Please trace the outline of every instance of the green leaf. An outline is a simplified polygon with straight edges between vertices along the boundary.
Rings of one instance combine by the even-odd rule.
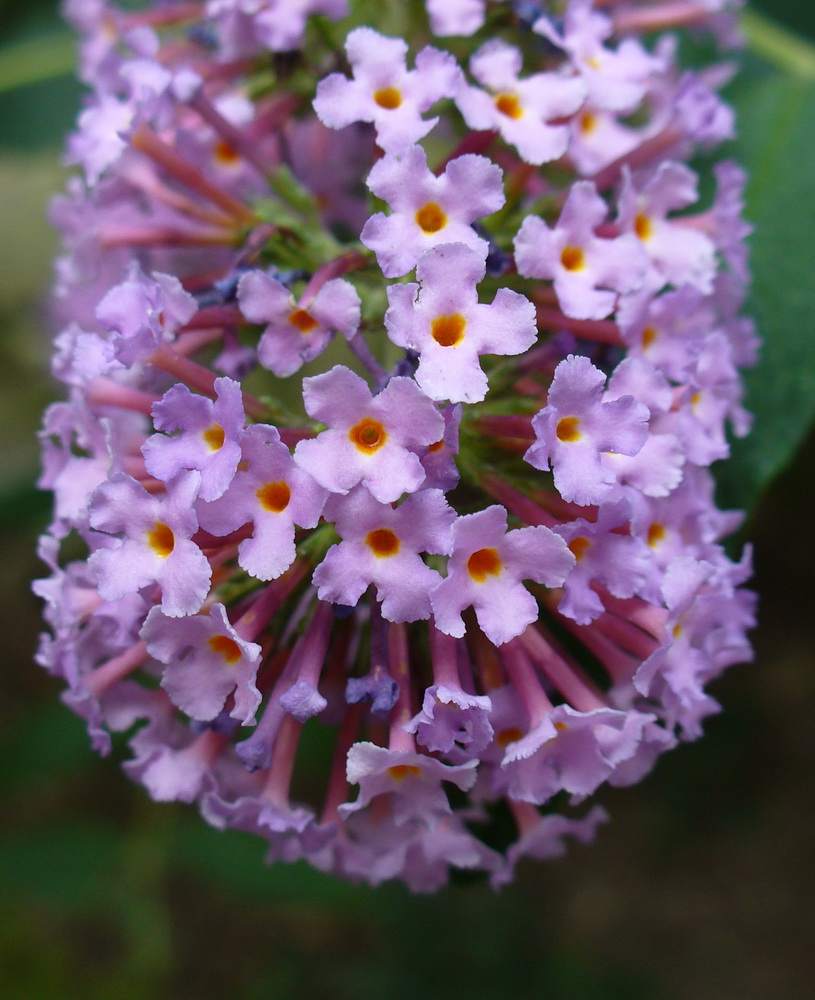
[[[755,415],[755,425],[749,437],[734,443],[732,459],[717,471],[721,487],[720,501],[729,506],[750,507],[763,489],[787,465],[802,442],[815,415],[815,237],[815,186],[812,181],[812,165],[815,160],[815,76],[807,70],[815,65],[815,51],[803,40],[795,40],[795,73],[780,73],[758,63],[748,67],[730,97],[739,113],[739,138],[733,154],[749,171],[745,214],[756,229],[750,241],[753,285],[747,312],[755,318],[764,343],[758,368],[747,373],[747,405]]]

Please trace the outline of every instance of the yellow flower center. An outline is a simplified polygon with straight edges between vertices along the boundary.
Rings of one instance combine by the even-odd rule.
[[[224,635],[215,635],[208,639],[208,645],[214,652],[221,655],[228,664],[233,664],[240,660],[242,654],[239,645],[231,638]]]
[[[386,87],[376,91],[373,96],[376,104],[386,110],[393,110],[399,108],[402,102],[402,95],[398,88],[392,87]]]
[[[583,251],[580,247],[565,246],[561,253],[561,262],[563,266],[567,271],[574,272],[582,270],[585,266],[585,256]]]
[[[579,429],[580,425],[579,418],[572,416],[561,418],[558,422],[556,428],[556,435],[559,440],[568,443],[572,443],[578,441],[582,436]]]
[[[447,224],[447,216],[437,203],[431,202],[426,204],[417,211],[415,218],[416,223],[425,233],[430,234],[438,232]]]
[[[162,558],[166,558],[174,550],[174,536],[172,530],[165,524],[160,522],[156,522],[153,529],[147,532],[148,543],[155,553]]]
[[[466,326],[466,321],[460,313],[449,315],[439,316],[431,324],[431,336],[441,347],[453,347],[462,340]]]
[[[257,490],[256,495],[262,506],[267,510],[271,512],[279,513],[285,510],[290,502],[291,494],[290,486],[284,481],[266,483]]]
[[[503,567],[496,548],[482,548],[472,553],[467,562],[467,569],[472,579],[476,582],[483,583],[490,575],[495,576],[499,575]]]
[[[349,438],[359,450],[367,454],[372,454],[385,444],[387,437],[387,433],[381,423],[367,417],[350,429]]]
[[[392,530],[385,528],[372,530],[366,537],[366,542],[378,558],[384,558],[392,556],[398,553],[400,548],[400,541],[398,537]]]

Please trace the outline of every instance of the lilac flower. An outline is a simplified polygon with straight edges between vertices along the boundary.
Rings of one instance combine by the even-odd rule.
[[[207,15],[214,20],[225,56],[232,58],[265,49],[277,52],[297,50],[302,44],[308,15],[319,13],[337,21],[347,15],[348,7],[347,0],[207,0],[206,9]]]
[[[171,433],[152,435],[142,447],[147,473],[166,483],[183,470],[197,470],[202,474],[198,495],[204,501],[214,500],[226,491],[234,475],[241,456],[241,441],[245,419],[240,386],[233,380],[223,377],[215,380],[216,401],[193,394],[183,385],[176,383],[152,409],[155,430]]]
[[[141,634],[150,655],[166,665],[161,684],[176,705],[194,720],[210,721],[220,714],[228,695],[234,692],[234,706],[229,714],[243,725],[254,724],[254,714],[262,698],[255,685],[255,677],[260,660],[261,648],[257,644],[243,640],[228,620],[223,604],[214,604],[208,616],[194,615],[183,618],[166,617],[159,608],[152,608],[146,619]]]
[[[452,547],[447,576],[430,595],[437,627],[444,633],[459,637],[465,634],[465,626],[461,614],[463,609],[473,605],[480,626],[493,643],[500,645],[522,632],[524,628],[538,617],[537,603],[520,581],[527,579],[553,587],[561,585],[574,561],[564,542],[545,527],[530,527],[507,531],[506,511],[501,506],[492,506],[478,513],[460,517],[453,526]]]
[[[724,0],[673,6],[567,0],[555,20],[528,3],[497,4],[484,37],[484,0],[426,0],[431,31],[456,38],[455,55],[422,45],[412,18],[405,38],[380,35],[348,0],[235,0],[150,4],[130,13],[105,0],[69,0],[66,13],[82,36],[81,74],[92,89],[68,154],[83,170],[52,210],[65,245],[57,264],[54,375],[69,388],[44,414],[42,487],[54,492],[55,513],[39,548],[48,575],[35,584],[48,626],[35,659],[67,685],[63,700],[86,721],[93,746],[108,753],[113,732],[130,748],[124,770],[158,801],[195,802],[212,826],[246,830],[267,840],[269,861],[297,861],[372,886],[399,877],[414,891],[435,891],[459,868],[505,885],[521,857],[548,858],[594,836],[606,813],[570,808],[601,787],[638,782],[679,739],[695,739],[717,704],[706,688],[727,666],[751,656],[745,634],[753,622],[749,551],[736,563],[721,544],[742,515],[717,509],[710,464],[729,453],[727,432],[747,432],[739,368],[756,360],[755,325],[741,313],[748,289],[742,171],[728,162],[707,168],[713,146],[733,132],[733,114],[718,94],[728,70],[681,71],[677,35],[660,30],[666,15],[720,35]],[[313,735],[329,757],[324,780],[298,780]],[[697,210],[697,187],[716,179],[712,207]],[[352,30],[317,22],[351,15]]]
[[[462,244],[442,244],[424,254],[417,267],[418,284],[395,284],[388,288],[389,308],[385,315],[385,324],[392,342],[419,353],[419,364],[415,378],[423,392],[432,399],[456,402],[477,402],[486,396],[488,381],[476,358],[483,353],[506,355],[521,354],[535,343],[537,335],[533,306],[526,298],[508,289],[500,289],[492,305],[479,304],[475,285],[486,275],[486,265],[479,254]]]
[[[296,465],[275,427],[258,424],[248,428],[243,436],[240,467],[227,492],[218,499],[196,505],[202,528],[218,536],[226,535],[250,523],[254,526],[252,536],[239,542],[238,561],[241,567],[259,580],[276,579],[291,566],[296,556],[295,541],[295,525],[306,528],[315,527],[320,518],[327,495],[326,491]]]
[[[312,440],[299,442],[295,450],[295,462],[330,492],[345,494],[361,482],[381,504],[393,502],[406,492],[414,492],[426,477],[416,451],[442,438],[444,427],[443,418],[411,379],[400,377],[392,379],[381,393],[373,397],[364,380],[346,368],[337,366],[325,374],[304,380],[304,398],[306,411],[312,418],[328,424],[328,429]]]
[[[97,320],[103,328],[109,331],[116,358],[125,365],[144,359],[157,347],[173,340],[176,333],[195,313],[197,305],[193,297],[183,289],[179,280],[173,275],[156,273],[150,278],[140,273],[138,268],[133,268],[127,280],[111,289],[99,303],[96,312]]]
[[[534,30],[568,53],[572,66],[587,85],[589,99],[595,107],[617,112],[631,112],[645,96],[645,84],[650,76],[663,70],[663,61],[652,56],[634,39],[625,39],[615,51],[603,44],[612,34],[612,22],[603,14],[592,11],[590,0],[574,0],[568,6],[562,34],[558,32],[554,24],[546,18],[539,19],[534,25]]]
[[[483,46],[471,57],[470,72],[487,90],[466,86],[460,88],[454,99],[470,128],[485,130],[497,129],[507,143],[515,146],[519,154],[526,162],[538,165],[557,159],[566,152],[569,142],[569,127],[566,123],[554,124],[556,120],[567,118],[577,112],[585,100],[587,89],[583,81],[553,73],[540,73],[524,78],[519,78],[522,62],[522,52],[496,38]]]
[[[711,291],[715,267],[713,242],[704,234],[667,219],[666,213],[692,205],[697,200],[696,177],[686,165],[668,161],[661,164],[657,173],[639,192],[635,189],[631,176],[627,173],[620,201],[619,227],[625,233],[632,233],[637,236],[648,253],[657,284],[668,282],[678,288],[688,283],[706,294]]]
[[[251,271],[241,277],[238,287],[238,298],[243,315],[252,322],[267,324],[258,345],[258,357],[262,365],[279,376],[292,375],[306,362],[318,356],[328,345],[332,332],[337,331],[349,339],[356,333],[360,318],[360,299],[353,286],[341,279],[328,280],[314,296],[297,304],[287,288],[278,281],[260,271]]]
[[[178,617],[197,613],[208,593],[211,571],[207,559],[191,538],[199,526],[192,506],[200,489],[200,473],[182,472],[168,484],[168,495],[162,500],[151,497],[136,480],[119,472],[97,488],[90,501],[90,526],[96,530],[124,536],[112,548],[100,548],[89,557],[89,567],[97,578],[100,595],[106,600],[115,600],[153,584],[161,587],[161,608],[167,616]]]
[[[607,402],[602,401],[605,377],[587,358],[570,355],[557,368],[546,405],[532,421],[538,439],[525,455],[526,461],[538,468],[552,467],[557,487],[564,499],[583,505],[599,503],[609,498],[618,479],[614,471],[604,464],[603,457],[606,452],[635,456],[646,441],[648,410],[629,395]]]
[[[354,606],[371,583],[375,585],[383,616],[390,621],[402,622],[428,618],[431,612],[429,593],[441,580],[440,574],[426,565],[420,553],[446,554],[449,547],[449,532],[456,515],[440,490],[425,490],[411,495],[395,509],[374,499],[364,487],[357,487],[346,499],[329,501],[326,517],[335,519],[337,531],[343,540],[329,551],[315,572],[313,580],[321,600]]]
[[[573,185],[556,227],[551,230],[540,217],[532,215],[526,217],[515,239],[515,256],[519,272],[526,277],[553,279],[555,291],[563,311],[576,319],[603,319],[614,310],[617,297],[614,293],[633,291],[642,283],[647,267],[647,260],[635,237],[629,234],[612,238],[597,237],[595,231],[605,219],[607,206],[590,181],[579,181]]]
[[[471,223],[500,209],[505,202],[500,169],[486,158],[469,154],[451,160],[441,177],[436,177],[427,169],[426,155],[420,146],[412,146],[399,155],[388,154],[375,164],[366,182],[373,193],[387,202],[394,211],[389,217],[379,212],[367,220],[360,237],[361,241],[376,253],[378,262],[386,277],[398,277],[413,269],[422,253],[441,243],[461,243],[487,256],[488,244],[471,229]]]
[[[423,119],[422,114],[441,98],[454,96],[459,83],[461,71],[452,55],[427,46],[416,56],[416,70],[408,71],[404,62],[409,46],[401,39],[385,37],[369,28],[361,27],[351,32],[346,39],[346,50],[353,72],[353,79],[349,80],[340,74],[332,74],[320,81],[314,103],[315,111],[322,122],[330,128],[342,128],[358,121],[371,122],[375,125],[378,145],[387,152],[396,152],[411,146],[425,136],[439,119]]]

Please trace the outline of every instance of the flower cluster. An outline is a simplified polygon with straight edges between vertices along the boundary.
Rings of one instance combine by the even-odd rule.
[[[65,247],[57,266],[55,309],[61,321],[53,368],[68,392],[44,417],[42,486],[53,491],[56,512],[40,547],[51,576],[36,583],[50,627],[37,659],[67,684],[65,700],[84,717],[99,751],[121,732],[133,753],[124,768],[158,800],[196,801],[210,824],[254,831],[269,841],[269,859],[300,860],[356,881],[401,878],[419,892],[442,886],[452,868],[486,872],[495,886],[509,881],[520,858],[557,856],[568,839],[589,840],[606,813],[581,804],[601,786],[636,783],[678,739],[695,739],[717,705],[705,687],[730,664],[750,658],[749,558],[733,563],[720,544],[740,515],[716,509],[710,465],[728,454],[727,431],[747,432],[739,374],[757,350],[751,322],[740,314],[747,284],[739,166],[716,165],[714,195],[703,203],[690,157],[732,135],[732,113],[716,92],[720,70],[679,71],[674,30],[688,24],[728,39],[737,3],[721,0],[536,3],[453,0],[383,4],[383,16],[414,27],[405,39],[362,24],[346,0],[174,0],[128,11],[107,0],[66,0],[66,14],[82,34],[81,75],[91,88],[67,153],[81,170],[52,210]],[[461,61],[426,38],[454,35]]]

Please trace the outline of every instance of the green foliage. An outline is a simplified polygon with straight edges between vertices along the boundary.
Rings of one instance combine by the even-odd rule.
[[[812,182],[812,164],[815,160],[815,49],[796,39],[796,51],[809,51],[813,73],[807,77],[800,62],[796,74],[771,69],[755,60],[749,63],[730,95],[739,114],[739,136],[734,154],[749,170],[746,215],[756,230],[750,241],[753,288],[746,312],[754,316],[764,343],[758,368],[746,374],[748,407],[755,415],[755,425],[749,437],[734,444],[733,458],[720,469],[721,500],[728,505],[750,508],[764,489],[790,461],[806,435],[815,414],[815,283],[815,239],[812,234],[815,217],[815,187]]]

